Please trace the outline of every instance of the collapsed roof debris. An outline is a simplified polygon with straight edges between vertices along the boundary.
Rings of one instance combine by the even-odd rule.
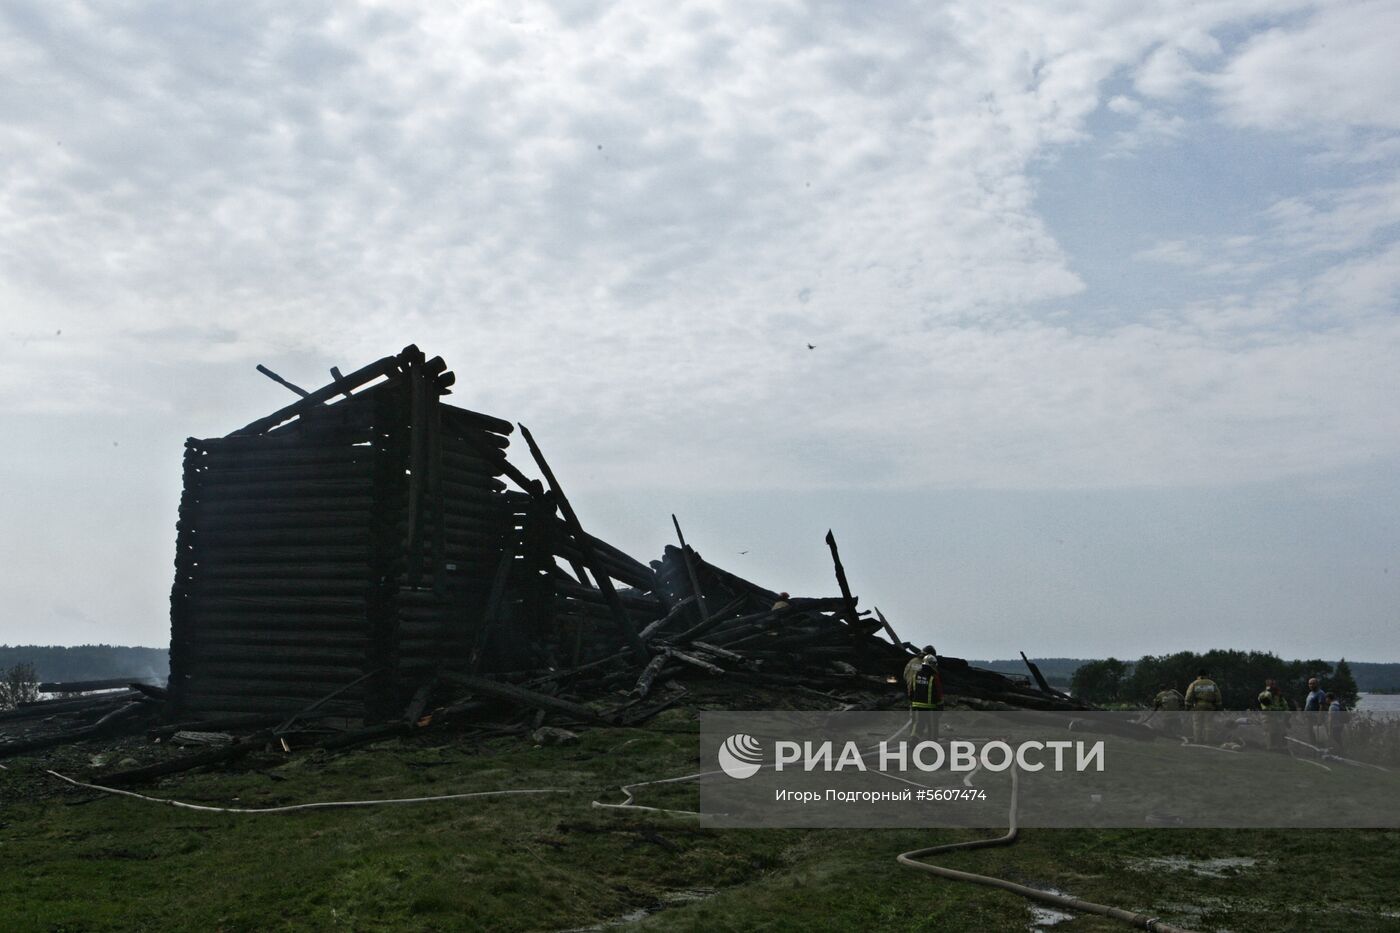
[[[138,727],[165,738],[179,731],[258,730],[245,741],[218,744],[184,759],[226,760],[272,741],[343,745],[456,720],[499,731],[501,714],[577,722],[637,723],[709,681],[784,691],[829,706],[872,709],[899,705],[904,695],[898,676],[916,647],[901,640],[883,614],[857,608],[833,535],[827,535],[840,596],[791,598],[708,563],[682,536],[649,566],[587,532],[531,433],[519,427],[541,482],[507,458],[514,424],[445,403],[455,379],[444,363],[410,346],[309,393],[259,366],[299,399],[225,437],[187,440],[171,602],[171,671],[167,696],[149,688],[84,700],[55,731],[52,704],[0,714],[0,730],[48,718],[49,726],[0,744],[0,755]],[[1083,708],[1036,677],[1039,687],[944,657],[944,688],[966,702],[1043,709]]]

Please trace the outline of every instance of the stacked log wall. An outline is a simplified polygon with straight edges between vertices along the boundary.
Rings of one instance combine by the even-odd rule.
[[[298,709],[367,673],[374,662],[367,614],[378,558],[371,528],[379,484],[385,474],[376,403],[385,393],[378,389],[314,411],[288,427],[266,434],[187,441],[172,602],[171,683],[173,712],[178,716],[221,716]],[[367,687],[347,689],[331,705],[346,715],[363,715]]]
[[[430,400],[416,420],[411,410],[401,412],[402,421],[409,425],[403,449],[412,450],[414,430],[431,432],[424,445],[428,452],[419,515],[412,517],[412,455],[403,487],[395,491],[391,510],[398,516],[395,542],[405,556],[395,577],[396,641],[394,648],[400,699],[436,673],[468,671],[483,625],[489,624],[484,616],[495,575],[502,558],[516,563],[521,548],[514,495],[508,495],[502,478],[511,423]],[[509,617],[518,572],[512,569],[508,594],[497,611]],[[483,658],[481,670],[499,669],[501,651]]]

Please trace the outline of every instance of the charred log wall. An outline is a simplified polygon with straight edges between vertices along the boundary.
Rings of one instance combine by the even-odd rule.
[[[368,392],[305,417],[288,427],[268,434],[187,441],[172,602],[171,699],[176,715],[221,715],[297,709],[366,673],[371,657],[368,613],[380,558],[372,531],[376,495],[390,470],[376,417],[378,393]],[[365,688],[359,686],[337,697],[336,706],[356,716],[363,710]]]
[[[497,669],[514,661],[507,641],[474,660],[485,625],[488,596],[503,559],[509,571],[496,614],[509,619],[548,604],[526,570],[522,494],[507,495],[502,480],[510,423],[443,404],[439,398],[449,382],[417,352],[405,351],[388,380],[333,404],[308,405],[293,421],[269,430],[187,441],[171,607],[171,712],[177,716],[216,716],[297,710],[356,680],[364,680],[331,700],[330,707],[347,716],[381,719],[399,715],[414,689],[437,670]]]

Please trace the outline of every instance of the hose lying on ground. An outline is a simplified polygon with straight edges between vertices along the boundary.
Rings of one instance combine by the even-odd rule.
[[[1026,886],[995,877],[946,868],[919,860],[932,855],[949,852],[1015,844],[1019,834],[1017,819],[1019,781],[1017,767],[1011,767],[1012,788],[1008,819],[1009,824],[1007,834],[998,837],[932,846],[899,854],[896,861],[901,865],[950,879],[993,887],[1059,907],[1113,918],[1156,933],[1192,933],[1186,929],[1168,924],[1147,915]]]
[[[170,799],[152,797],[120,789],[81,782],[52,770],[46,770],[48,774],[77,787],[185,809],[208,812],[251,814],[282,813],[306,810],[363,807],[382,805],[421,803],[493,796],[568,793],[572,791],[561,789],[518,789],[487,791],[423,797],[352,801],[330,801],[261,808],[241,808],[219,807],[188,803]]]
[[[1012,789],[1008,818],[1009,824],[1008,833],[999,837],[933,846],[899,854],[896,861],[903,866],[954,880],[965,881],[1006,890],[1021,896],[1068,909],[1110,917],[1156,933],[1194,933],[1187,929],[1171,925],[1146,915],[1065,895],[1061,895],[989,876],[949,869],[918,860],[931,855],[947,852],[1014,844],[1020,834],[1017,823],[1019,786],[1018,767],[1011,769]],[[699,812],[643,806],[635,802],[635,789],[648,786],[692,781],[724,773],[718,770],[693,773],[676,777],[633,783],[620,787],[626,798],[620,803],[592,802],[593,808],[699,816]],[[907,723],[894,734],[899,735],[913,723]]]

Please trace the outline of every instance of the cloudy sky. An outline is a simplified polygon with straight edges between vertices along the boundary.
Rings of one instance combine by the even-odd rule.
[[[836,591],[821,536],[834,527],[861,604],[881,606],[904,635],[962,656],[1143,654],[1190,648],[1266,648],[1293,655],[1400,661],[1400,93],[1400,4],[1389,2],[782,3],[222,4],[45,1],[0,3],[0,558],[4,565],[0,642],[165,644],[182,439],[224,434],[291,398],[252,369],[260,361],[306,386],[415,342],[459,373],[455,402],[529,424],[591,530],[647,560],[669,540],[672,510],[705,557],[780,589],[819,595]]]

